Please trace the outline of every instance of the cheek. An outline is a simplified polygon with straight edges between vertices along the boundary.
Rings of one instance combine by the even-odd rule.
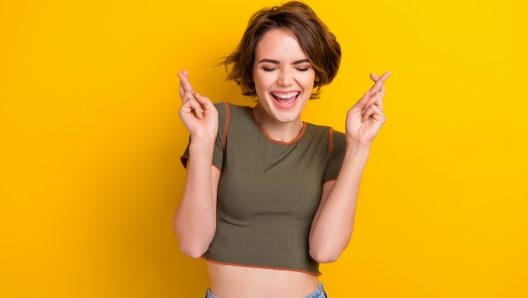
[[[268,75],[264,74],[262,74],[254,76],[254,81],[256,89],[265,90],[271,87],[275,81],[273,75],[269,74]]]
[[[255,90],[257,94],[257,97],[263,98],[268,91],[269,87],[269,85],[266,85],[262,82],[263,81],[256,78],[255,79],[254,83],[255,85]]]
[[[308,87],[309,87],[313,88],[315,79],[315,74],[313,73],[308,73],[302,76],[302,82],[303,86]]]

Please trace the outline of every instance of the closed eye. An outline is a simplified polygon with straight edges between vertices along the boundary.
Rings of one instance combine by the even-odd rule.
[[[262,69],[267,72],[271,72],[272,71],[276,69],[274,68],[267,68],[263,67]]]
[[[308,70],[310,68],[306,67],[308,68],[298,68],[296,69],[303,72]]]

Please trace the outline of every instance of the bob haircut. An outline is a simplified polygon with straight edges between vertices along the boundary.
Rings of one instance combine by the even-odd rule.
[[[341,56],[341,48],[335,37],[309,6],[301,2],[292,1],[279,6],[275,6],[271,8],[265,8],[255,13],[249,21],[241,41],[236,49],[219,64],[224,65],[227,73],[227,80],[233,80],[241,87],[243,96],[257,96],[253,80],[253,69],[256,49],[257,45],[266,33],[275,29],[286,29],[293,33],[297,38],[301,48],[308,57],[315,71],[316,79],[310,99],[316,99],[320,97],[321,87],[330,83],[335,77],[339,68]],[[229,72],[229,65],[233,66]]]

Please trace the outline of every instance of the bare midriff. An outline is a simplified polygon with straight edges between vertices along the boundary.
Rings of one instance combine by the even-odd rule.
[[[210,279],[210,289],[213,294],[220,298],[245,298],[250,297],[254,298],[275,297],[306,297],[317,289],[319,281],[317,276],[311,275],[306,273],[293,271],[247,267],[206,262]]]

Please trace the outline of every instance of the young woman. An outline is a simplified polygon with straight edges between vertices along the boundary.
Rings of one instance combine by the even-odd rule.
[[[335,262],[346,247],[351,237],[359,185],[372,141],[385,121],[382,104],[385,81],[390,73],[379,76],[371,74],[374,85],[346,114],[346,134],[325,127],[303,122],[300,116],[309,99],[317,98],[321,87],[330,83],[336,75],[340,63],[341,49],[334,36],[306,4],[294,1],[269,9],[258,11],[251,19],[238,48],[224,62],[230,78],[241,86],[244,95],[257,97],[257,104],[253,107],[242,107],[223,102],[215,104],[192,89],[187,70],[179,73],[182,104],[179,115],[192,137],[181,161],[187,169],[185,189],[174,218],[174,228],[183,252],[193,258],[206,259],[211,283],[205,297],[233,298],[242,297],[327,297],[319,280],[319,263]]]

